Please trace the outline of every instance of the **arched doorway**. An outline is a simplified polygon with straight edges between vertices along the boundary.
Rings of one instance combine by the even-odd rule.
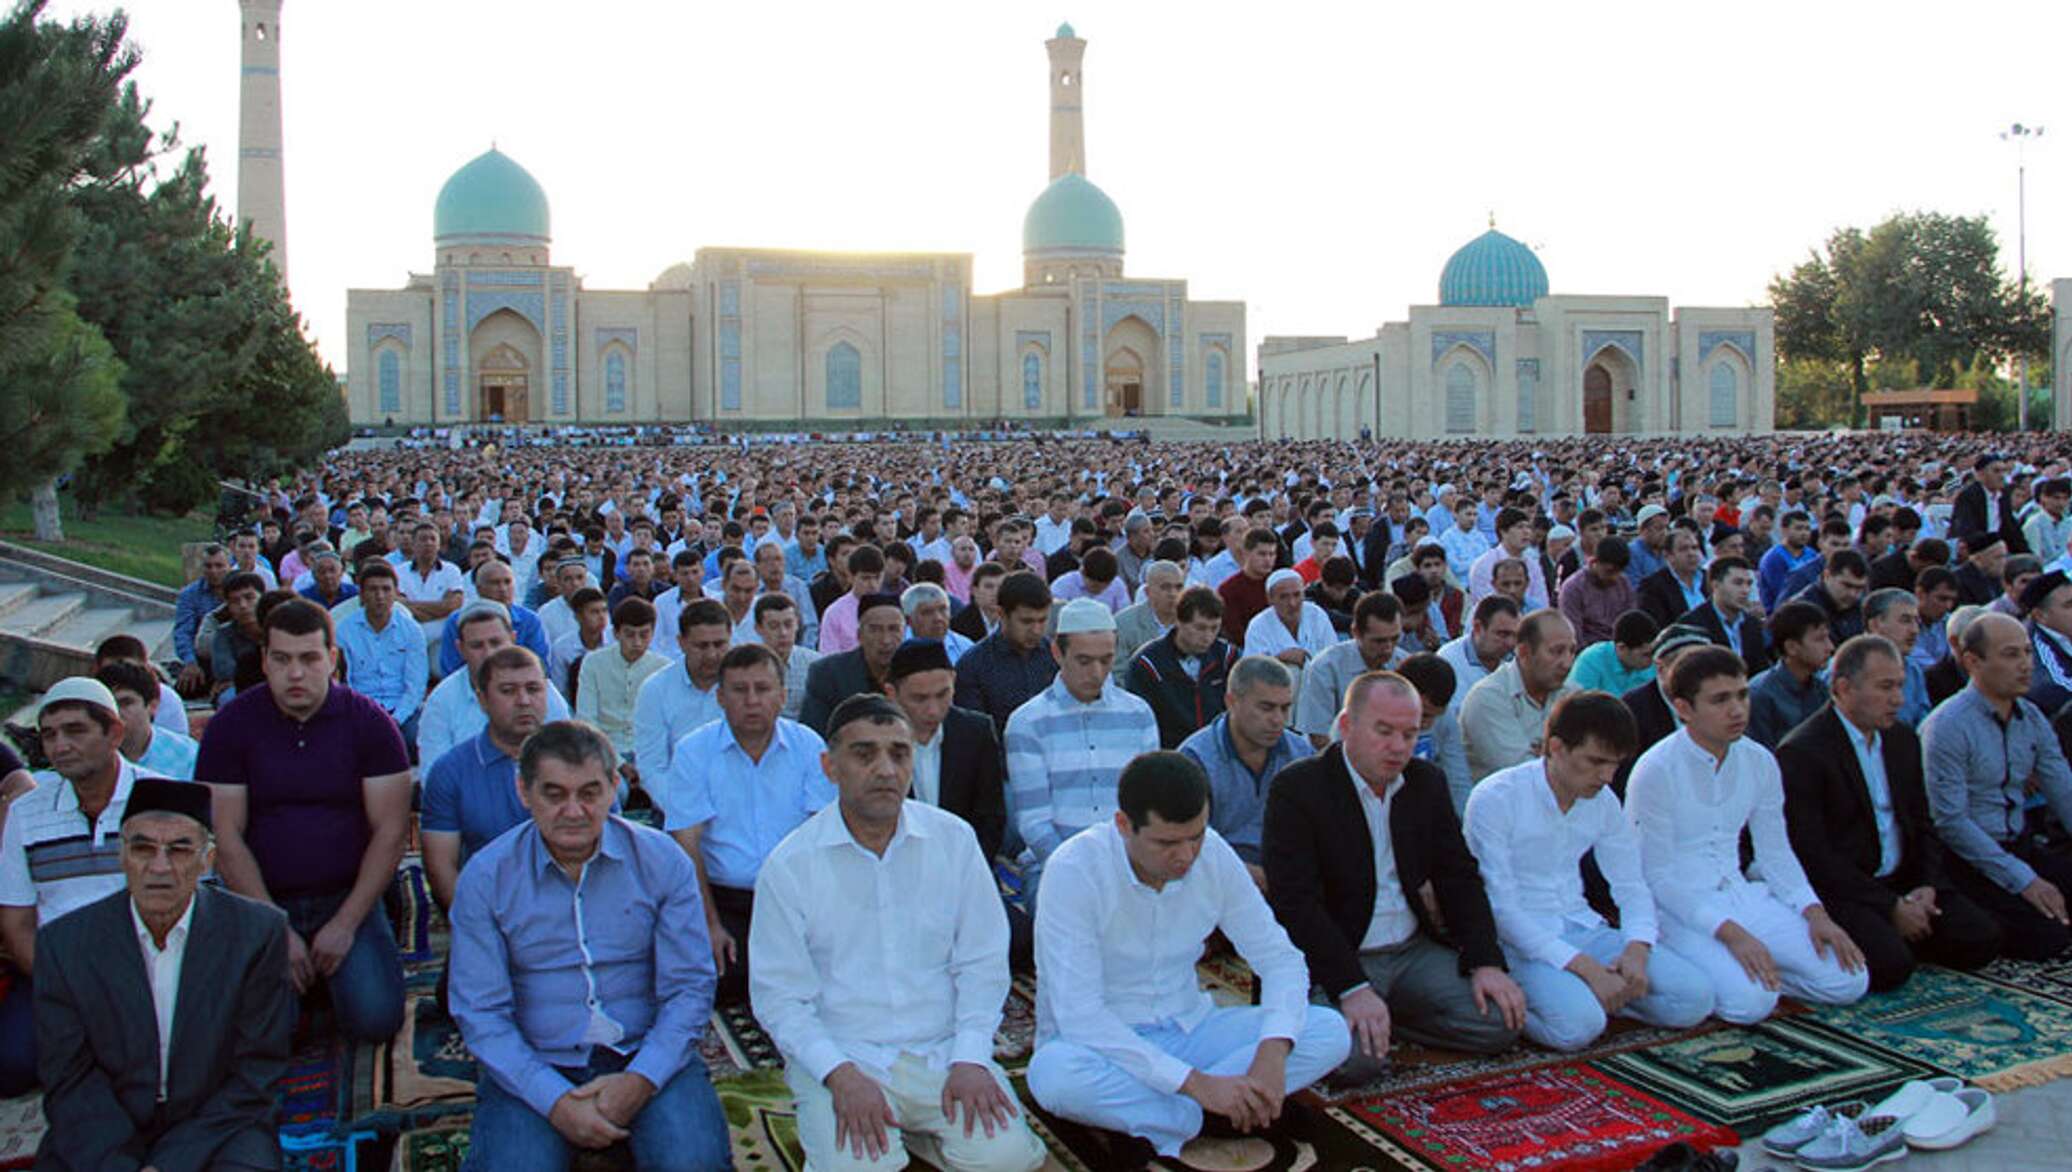
[[[1585,371],[1583,383],[1584,431],[1589,434],[1606,434],[1611,432],[1613,411],[1611,374],[1602,364],[1593,362]]]
[[[1105,413],[1108,417],[1143,415],[1143,397],[1145,377],[1143,359],[1132,349],[1120,346],[1108,355],[1105,371],[1106,386]]]
[[[1103,412],[1110,417],[1163,414],[1165,401],[1158,390],[1164,383],[1160,361],[1161,347],[1160,334],[1141,317],[1133,314],[1122,317],[1106,334],[1102,348],[1104,384]]]
[[[495,422],[523,422],[530,419],[529,388],[529,370],[525,357],[510,345],[498,345],[484,355],[478,367],[478,419]]]

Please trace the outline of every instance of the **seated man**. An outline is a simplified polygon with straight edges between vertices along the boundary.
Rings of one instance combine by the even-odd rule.
[[[655,610],[649,601],[635,597],[623,599],[611,617],[611,646],[583,656],[578,666],[575,717],[598,726],[611,740],[625,762],[635,754],[634,712],[639,691],[650,677],[673,666],[668,658],[650,649],[655,629]]]
[[[1288,1094],[1306,1087],[1342,1063],[1351,1045],[1345,1023],[1335,1012],[1306,1004],[1310,974],[1236,855],[1208,826],[1209,785],[1199,766],[1177,752],[1153,751],[1136,757],[1121,772],[1113,816],[1072,837],[1054,852],[1037,918],[1038,1042],[1027,1072],[1029,1091],[1046,1109],[1064,1118],[1142,1139],[1161,1155],[1174,1158],[1211,1112],[1243,1132],[1272,1127]],[[1260,979],[1259,1005],[1218,1008],[1198,983],[1194,962],[1210,932],[1221,931]]]
[[[1313,755],[1309,742],[1287,728],[1294,701],[1294,675],[1286,664],[1268,656],[1246,656],[1232,669],[1225,713],[1182,743],[1179,751],[1201,765],[1211,784],[1211,827],[1225,840],[1262,888],[1265,882],[1261,844],[1267,795],[1277,775],[1289,764]]]
[[[1001,578],[995,597],[1000,616],[998,625],[959,660],[955,706],[988,714],[1003,735],[1010,717],[1023,704],[1042,691],[1054,680],[1059,666],[1043,636],[1052,612],[1052,597],[1043,577],[1037,573],[1017,569]]]
[[[1393,593],[1376,590],[1364,595],[1353,607],[1348,639],[1331,646],[1305,667],[1292,723],[1319,752],[1330,744],[1337,711],[1352,680],[1369,671],[1393,670],[1406,655],[1399,649],[1405,607]]]
[[[339,645],[346,659],[347,684],[383,707],[398,724],[407,742],[415,744],[429,676],[429,665],[420,626],[398,602],[398,574],[395,567],[379,558],[367,561],[359,571],[359,607],[336,618]]]
[[[158,676],[148,668],[129,661],[114,660],[100,667],[93,676],[106,686],[117,702],[125,730],[121,750],[124,757],[144,770],[164,777],[191,780],[198,744],[192,738],[157,726],[154,713],[161,701]]]
[[[1180,593],[1174,608],[1175,621],[1171,628],[1139,649],[1131,663],[1118,675],[1118,682],[1149,705],[1157,722],[1161,747],[1175,748],[1224,711],[1230,669],[1240,654],[1221,634],[1223,602],[1211,588],[1193,585]]]
[[[212,863],[210,790],[201,785],[139,777],[120,816],[126,889],[99,899],[50,926],[39,939],[36,957],[36,1012],[45,1130],[36,1168],[83,1171],[120,1168],[241,1170],[280,1168],[274,1084],[287,1068],[295,1002],[287,982],[286,923],[279,910],[197,883]]]
[[[1264,834],[1268,892],[1276,914],[1306,958],[1314,984],[1345,1013],[1361,1057],[1375,1063],[1385,1058],[1392,1032],[1425,1044],[1480,1053],[1497,1053],[1512,1047],[1525,1023],[1525,998],[1508,974],[1479,870],[1461,835],[1442,769],[1413,755],[1425,717],[1419,693],[1404,676],[1386,672],[1361,675],[1348,690],[1338,721],[1342,743],[1283,771],[1269,795]],[[1441,918],[1452,947],[1436,941]],[[1429,882],[1432,902],[1419,894]]]
[[[1750,709],[1746,735],[1763,748],[1772,748],[1826,702],[1826,690],[1821,676],[1834,649],[1835,642],[1825,612],[1808,601],[1796,600],[1784,604],[1770,617],[1769,628],[1775,656],[1772,666],[1750,678]]]
[[[697,598],[685,604],[676,622],[677,663],[648,677],[636,695],[634,715],[636,775],[651,798],[660,803],[675,747],[686,735],[722,717],[717,695],[720,664],[730,646],[731,624],[723,604],[713,599]]]
[[[812,665],[821,657],[802,641],[800,632],[801,608],[790,595],[772,592],[758,597],[753,610],[757,641],[770,648],[785,668],[786,694],[782,715],[796,721],[802,713],[806,686]],[[772,541],[759,548],[777,548]]]
[[[1629,610],[1617,616],[1610,637],[1581,649],[1571,668],[1567,682],[1577,690],[1603,690],[1620,697],[1635,687],[1652,682],[1655,677],[1652,650],[1660,629],[1649,615],[1640,610]]]
[[[1916,955],[1959,970],[1979,968],[1997,956],[2001,930],[1990,915],[1955,889],[1944,874],[1942,845],[1934,836],[1923,779],[1921,743],[1902,718],[1906,666],[1899,645],[1874,634],[1845,642],[1832,663],[1832,701],[1781,742],[1776,755],[1785,786],[1787,823],[1791,841],[1823,906],[1864,952],[1873,992],[1896,988],[1913,972]]]
[[[860,599],[853,608],[851,646],[845,651],[821,654],[808,670],[799,723],[818,734],[835,706],[852,694],[881,692],[892,657],[905,638],[906,620],[899,596],[888,592],[873,592]]]
[[[641,1172],[731,1168],[727,1124],[697,1048],[712,1009],[714,971],[694,867],[667,836],[608,814],[616,789],[617,753],[602,733],[577,721],[547,724],[527,741],[518,767],[519,790],[530,819],[485,847],[462,873],[452,908],[451,1012],[480,1068],[467,1168],[487,1172],[568,1168],[574,1149],[598,1150],[625,1139]],[[611,914],[583,916],[585,902]]]
[[[450,910],[459,873],[469,858],[504,832],[528,819],[515,784],[522,743],[546,723],[548,684],[537,657],[525,648],[512,646],[492,651],[472,673],[476,694],[487,719],[483,731],[454,747],[429,766],[424,779],[420,827],[426,880],[432,896],[443,912]]]
[[[1932,711],[1922,730],[1928,800],[1938,836],[1947,850],[1946,867],[1958,890],[1989,912],[2000,924],[2004,955],[2040,961],[2056,957],[2072,944],[2065,893],[2072,890],[2072,853],[2042,841],[2026,808],[2027,793],[2038,790],[2061,823],[2072,826],[2072,772],[2045,714],[2026,698],[2034,671],[2031,640],[2017,619],[1985,611],[1962,629],[1960,653],[1970,684]]]
[[[533,651],[544,662],[551,656],[551,647],[545,629],[534,611],[522,604],[512,566],[493,559],[478,567],[472,575],[476,600],[497,602],[504,607],[507,621],[512,625],[515,642]],[[465,606],[448,618],[442,627],[438,669],[442,676],[459,671],[464,665],[460,624],[467,610]],[[567,719],[565,714],[555,719]]]
[[[953,814],[905,797],[914,769],[914,734],[903,711],[884,696],[853,696],[834,708],[822,765],[840,795],[775,846],[756,879],[757,914],[750,932],[752,1007],[785,1058],[785,1074],[796,1104],[800,1142],[810,1166],[821,1169],[899,1168],[908,1165],[903,1137],[929,1137],[950,1167],[971,1172],[1033,1172],[1049,1155],[1020,1118],[1006,1076],[993,1061],[993,1040],[1009,985],[1008,927],[989,862],[968,825]],[[941,645],[930,646],[943,665],[936,670],[945,700],[954,680]]]
[[[1457,819],[1462,815],[1473,784],[1458,720],[1451,702],[1456,690],[1453,669],[1434,652],[1419,652],[1403,658],[1392,670],[1410,682],[1417,692],[1422,715],[1412,756],[1436,765],[1442,770]],[[1334,743],[1340,734],[1336,719],[1331,720],[1332,737],[1325,743]]]
[[[504,604],[478,599],[455,614],[451,621],[460,631],[462,660],[465,670],[451,673],[433,688],[424,705],[418,727],[419,766],[427,769],[455,746],[473,738],[487,723],[475,691],[473,674],[490,654],[503,647],[517,645]],[[547,721],[570,719],[568,705],[549,680]]]
[[[1532,612],[1520,623],[1514,658],[1474,684],[1457,710],[1472,778],[1478,779],[1538,756],[1548,710],[1572,689],[1566,682],[1576,654],[1575,636],[1568,622],[1557,610],[1545,609]]]
[[[1021,836],[1034,856],[1024,873],[1024,889],[1035,901],[1046,859],[1066,839],[1088,827],[1105,822],[1114,813],[1115,781],[1124,765],[1139,754],[1160,748],[1156,720],[1145,701],[1115,685],[1111,676],[1115,639],[1114,616],[1103,603],[1079,598],[1060,609],[1054,645],[1059,674],[1051,684],[1017,709],[1008,721],[1004,740],[1011,806]]]
[[[1641,872],[1638,840],[1609,784],[1636,737],[1632,716],[1619,699],[1603,691],[1570,694],[1555,703],[1544,728],[1545,755],[1483,778],[1467,803],[1464,835],[1480,866],[1505,954],[1526,999],[1526,1035],[1541,1045],[1566,1052],[1581,1049],[1601,1035],[1613,1013],[1677,1030],[1697,1025],[1713,1011],[1711,983],[1693,964],[1658,943],[1654,901]],[[1619,927],[1613,928],[1586,902],[1579,863],[1593,851],[1619,913]]]
[[[1774,1010],[1780,993],[1822,1004],[1850,1004],[1865,995],[1869,979],[1860,950],[1820,903],[1791,847],[1784,815],[1784,792],[1776,761],[1768,750],[1746,738],[1749,704],[1745,664],[1728,648],[1706,645],[1680,654],[1670,674],[1670,698],[1682,728],[1641,755],[1631,774],[1625,799],[1628,817],[1639,830],[1643,872],[1659,906],[1662,944],[1696,964],[1709,977],[1719,1017],[1739,1025],[1763,1020]],[[1739,842],[1746,827],[1762,877],[1752,881],[1743,874]]]
[[[665,826],[696,864],[710,943],[718,970],[720,1003],[735,1004],[747,997],[749,961],[747,946],[752,920],[756,877],[767,855],[787,834],[835,797],[820,764],[825,743],[811,728],[779,717],[784,697],[782,667],[767,646],[746,644],[730,649],[721,661],[716,688],[723,716],[682,737],[656,795],[667,817]]]

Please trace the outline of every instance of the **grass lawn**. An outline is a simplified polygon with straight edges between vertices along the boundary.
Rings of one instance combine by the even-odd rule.
[[[28,502],[18,501],[0,505],[0,539],[16,542],[100,568],[177,588],[183,584],[181,544],[211,539],[214,521],[200,511],[181,518],[147,516],[119,509],[104,509],[94,522],[81,521],[72,498],[60,496],[66,541],[53,544],[33,540],[33,516]]]

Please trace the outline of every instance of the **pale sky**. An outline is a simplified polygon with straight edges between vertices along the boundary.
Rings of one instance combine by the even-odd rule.
[[[1021,216],[1047,180],[1047,37],[1065,19],[1086,39],[1087,171],[1124,212],[1130,276],[1188,279],[1193,297],[1247,301],[1250,342],[1271,334],[1367,334],[1434,299],[1444,260],[1488,221],[1537,248],[1555,293],[1669,296],[1674,306],[1761,304],[1767,283],[1841,225],[1868,225],[1898,209],[1991,215],[2015,270],[2016,156],[1997,134],[2016,120],[2048,130],[2029,150],[2031,282],[2072,274],[2065,209],[2072,200],[2072,100],[2050,51],[2072,39],[2072,6],[2064,3],[1507,3],[874,3],[721,4],[668,0],[287,0],[282,41],[291,289],[326,358],[344,371],[346,289],[401,287],[409,270],[431,271],[431,207],[446,177],[493,142],[536,175],[552,201],[554,263],[572,265],[589,289],[640,288],[702,246],[973,252],[979,293],[1019,285]],[[207,148],[219,201],[235,208],[240,45],[236,0],[136,0],[130,14],[155,123]],[[110,5],[55,0],[58,16]]]

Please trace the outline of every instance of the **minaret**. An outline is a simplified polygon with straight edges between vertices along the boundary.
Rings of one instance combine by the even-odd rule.
[[[280,83],[280,13],[283,0],[241,0],[241,82],[238,220],[251,225],[254,236],[272,243],[271,260],[286,284],[287,264]]]
[[[1083,101],[1081,64],[1086,45],[1068,22],[1059,26],[1054,38],[1046,42],[1050,63],[1050,179],[1054,181],[1067,173],[1086,174],[1085,144],[1082,111]]]

